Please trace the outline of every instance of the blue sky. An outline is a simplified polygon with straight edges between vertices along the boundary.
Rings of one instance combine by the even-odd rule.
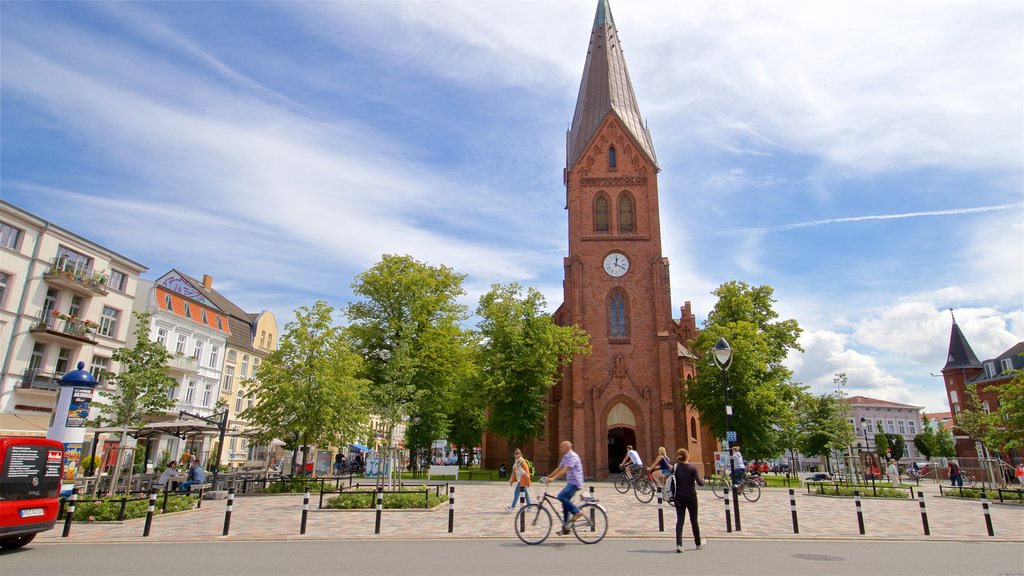
[[[3,3],[0,24],[1,197],[148,265],[154,278],[173,266],[195,276],[212,274],[217,288],[248,310],[271,309],[284,324],[294,308],[322,297],[340,308],[349,300],[351,279],[386,253],[404,253],[466,273],[470,307],[492,282],[518,281],[542,289],[553,309],[561,300],[561,260],[568,250],[562,176],[566,128],[572,116],[596,1],[577,2],[159,3]],[[789,359],[799,381],[828,391],[835,371],[848,373],[850,393],[946,409],[941,380],[929,376],[944,364],[952,308],[979,357],[994,357],[1024,336],[1024,45],[1020,2],[618,2],[611,4],[635,88],[659,157],[664,252],[671,262],[674,306],[690,299],[699,318],[707,317],[715,286],[732,279],[775,286],[779,312],[802,323],[806,353]]]

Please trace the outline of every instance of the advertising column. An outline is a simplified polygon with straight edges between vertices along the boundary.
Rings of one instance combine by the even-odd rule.
[[[85,425],[89,416],[90,406],[97,383],[92,374],[84,370],[84,362],[79,362],[75,371],[68,372],[60,379],[60,392],[46,437],[61,442],[64,448],[63,457],[64,469],[61,490],[62,494],[70,492],[74,485],[74,479],[78,471],[85,431]]]

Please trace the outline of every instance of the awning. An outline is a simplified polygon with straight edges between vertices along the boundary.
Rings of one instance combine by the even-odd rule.
[[[368,447],[364,445],[357,443],[351,443],[349,446],[360,452],[370,452],[373,450]]]

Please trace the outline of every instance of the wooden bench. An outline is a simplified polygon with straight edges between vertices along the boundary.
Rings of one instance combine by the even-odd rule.
[[[454,476],[455,480],[458,480],[459,466],[455,465],[431,465],[428,470],[427,479],[430,480],[432,476]]]

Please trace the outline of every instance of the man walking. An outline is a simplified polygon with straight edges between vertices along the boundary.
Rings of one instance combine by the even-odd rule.
[[[559,492],[557,499],[562,503],[563,511],[563,526],[561,534],[565,535],[570,533],[572,523],[583,516],[582,512],[572,501],[574,494],[583,488],[583,469],[581,460],[577,453],[572,450],[572,443],[564,440],[560,445],[561,460],[558,467],[551,473],[542,479],[546,484],[566,475],[566,486]]]

